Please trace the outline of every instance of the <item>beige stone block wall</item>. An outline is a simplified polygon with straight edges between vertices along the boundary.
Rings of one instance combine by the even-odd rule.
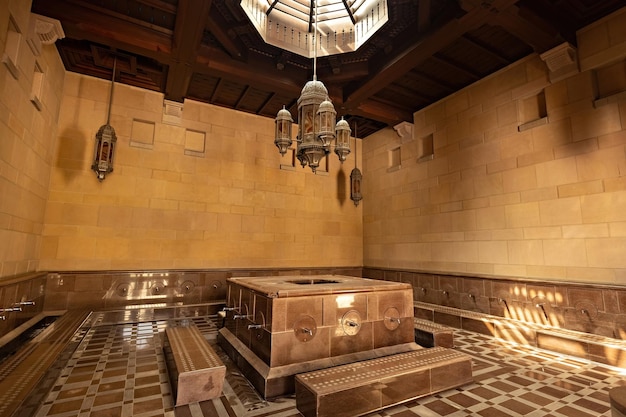
[[[273,119],[186,100],[180,125],[163,124],[163,94],[115,84],[110,123],[118,137],[114,171],[100,183],[90,168],[96,131],[106,122],[111,82],[67,72],[63,92],[55,161],[51,174],[50,195],[47,204],[40,265],[42,269],[54,271],[88,270],[309,267],[362,265],[362,206],[356,207],[349,198],[349,174],[354,165],[354,152],[343,165],[331,157],[329,173],[313,174],[309,168],[279,169],[288,160],[280,156],[273,142],[274,123]],[[204,148],[200,142],[204,135]]]
[[[594,69],[616,61],[618,57],[623,57],[626,53],[626,7],[598,21],[579,31],[577,38],[579,50],[579,61],[581,70],[585,71],[590,69]]]
[[[26,0],[0,1],[0,56],[6,51],[7,31],[10,25],[21,34],[16,62],[17,78],[8,70],[4,63],[0,63],[0,278],[40,270],[39,255],[51,166],[54,162],[54,152],[56,137],[56,123],[60,106],[60,93],[63,87],[64,69],[55,47],[43,45],[37,57],[26,43],[29,25],[31,2]],[[36,64],[44,75],[40,93],[41,111],[30,101]]]
[[[604,91],[624,91],[623,77],[606,78],[602,65],[623,72],[626,65],[626,13],[625,9],[579,33],[581,62],[585,70],[566,79],[550,84],[547,67],[538,56],[531,56],[415,114],[413,143],[432,134],[434,145],[434,159],[419,161],[409,150],[413,142],[402,141],[390,127],[364,140],[364,266],[503,277],[516,277],[583,282],[626,284],[626,179],[626,93],[601,98],[596,90],[598,73],[602,78]],[[401,169],[389,172],[385,156],[399,145],[401,154],[412,155],[402,159]],[[547,111],[547,121],[517,130],[530,122],[528,115],[533,113],[536,102]]]

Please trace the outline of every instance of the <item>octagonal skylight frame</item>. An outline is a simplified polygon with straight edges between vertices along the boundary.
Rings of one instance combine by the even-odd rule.
[[[387,0],[316,0],[318,22],[315,26],[315,12],[311,0],[241,0],[241,5],[246,14],[266,43],[308,58],[332,55],[355,51],[388,21]],[[317,26],[318,35],[317,41],[313,43],[312,34]],[[317,45],[317,56],[314,50],[314,45]]]

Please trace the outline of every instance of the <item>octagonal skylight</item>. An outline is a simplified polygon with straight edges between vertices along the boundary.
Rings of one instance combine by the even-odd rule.
[[[362,45],[379,29],[388,21],[387,0],[241,0],[241,6],[265,42],[278,47],[309,58],[314,57],[312,35],[315,29],[315,18],[317,13],[317,56],[331,55],[354,51]],[[314,3],[318,6],[316,13]]]

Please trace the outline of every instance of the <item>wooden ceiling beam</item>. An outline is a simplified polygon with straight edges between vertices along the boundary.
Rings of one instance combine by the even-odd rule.
[[[254,61],[242,62],[232,59],[222,51],[202,45],[193,71],[241,83],[242,79],[247,80],[256,87],[268,91],[279,91],[287,95],[298,97],[307,79],[307,70],[296,70],[290,66],[281,71],[275,69],[275,64],[270,60],[264,61],[260,58]],[[293,80],[300,80],[299,83]]]
[[[79,0],[65,0],[70,8],[82,8],[94,11],[100,15],[112,17],[127,22],[156,31],[162,32],[166,34],[170,34],[173,32],[168,28],[144,20],[131,17],[129,14],[121,13],[115,11],[111,9],[87,2]]]
[[[405,87],[401,87],[400,85],[395,84],[391,84],[385,89],[392,93],[398,97],[402,97],[412,99],[414,100],[416,97],[420,100],[426,102],[431,102],[434,98],[425,95],[413,89]]]
[[[341,64],[341,71],[337,73],[333,73],[332,69],[320,68],[318,66],[318,79],[327,84],[332,84],[347,83],[360,78],[368,76],[369,72],[368,63],[364,61],[362,62],[357,62],[353,63]]]
[[[256,111],[255,113],[258,114],[263,114],[267,106],[275,96],[277,94],[274,92],[270,92],[266,98]]]
[[[548,21],[550,22],[549,26],[556,30],[565,40],[573,44],[576,44],[576,20],[571,14],[571,10],[561,4],[558,1],[555,3],[551,1],[547,2],[544,0],[525,0],[522,13],[529,12],[536,16],[540,13],[543,21]]]
[[[498,14],[493,23],[498,25],[508,32],[532,46],[535,52],[542,53],[554,47],[563,40],[555,30],[535,16],[528,16],[532,12],[526,11],[526,16],[521,15],[519,7],[513,6]],[[526,17],[533,18],[533,22],[529,21]]]
[[[435,61],[442,66],[446,66],[465,75],[471,80],[476,81],[483,77],[481,75],[473,72],[469,69],[463,66],[456,62],[452,62],[449,58],[443,56],[437,53],[432,55],[430,59]]]
[[[466,14],[460,18],[451,20],[419,39],[399,54],[387,62],[382,68],[372,71],[372,75],[352,91],[348,91],[343,94],[347,97],[345,103],[348,109],[365,100],[391,83],[396,79],[419,65],[436,53],[453,42],[460,36],[490,21],[500,12],[516,4],[518,0],[494,0],[480,2],[476,4],[470,3]]]
[[[404,76],[417,82],[421,82],[426,81],[426,82],[434,85],[443,90],[446,94],[450,94],[456,90],[454,86],[449,83],[443,82],[442,80],[433,78],[433,77],[418,70],[413,70],[409,72]]]
[[[145,5],[162,11],[168,13],[175,14],[177,9],[175,5],[169,3],[161,0],[134,0],[137,2]]]
[[[468,34],[464,34],[461,38],[463,41],[467,42],[472,45],[472,47],[479,49],[483,52],[490,56],[490,58],[498,62],[502,65],[508,65],[509,61],[501,56],[501,55],[492,49],[472,37]]]
[[[399,107],[395,103],[383,102],[375,98],[374,98],[361,102],[358,106],[347,113],[379,121],[392,126],[405,121],[413,122],[413,112],[407,110]],[[344,113],[342,108],[337,111],[342,110],[341,113]]]
[[[131,21],[107,14],[103,14],[96,9],[80,7],[70,2],[64,1],[62,5],[57,2],[38,1],[33,3],[33,12],[63,21],[63,28],[67,38],[90,41],[109,46],[113,49],[121,49],[134,54],[146,56],[163,64],[169,64],[172,47],[172,31],[157,30],[143,25],[138,25]]]
[[[169,100],[182,102],[187,94],[188,89],[193,73],[193,69],[200,46],[203,33],[208,21],[209,12],[211,5],[211,0],[205,0],[200,2],[191,0],[179,0],[173,39],[172,42],[172,63],[168,69],[165,91],[165,97]]]
[[[431,0],[419,0],[418,5],[418,24],[417,28],[418,32],[422,33],[427,31],[430,27],[431,17]]]
[[[228,30],[223,29],[230,26],[224,20],[220,13],[217,12],[209,14],[208,24],[207,28],[217,40],[232,59],[245,60],[247,57],[247,49],[243,48],[229,35]]]
[[[243,101],[248,94],[250,90],[250,85],[246,85],[244,89],[240,96],[238,98],[234,106],[235,109],[239,109]]]
[[[219,93],[222,86],[222,81],[224,81],[220,78],[217,82],[211,94],[210,99],[211,102],[214,102],[218,96]]]

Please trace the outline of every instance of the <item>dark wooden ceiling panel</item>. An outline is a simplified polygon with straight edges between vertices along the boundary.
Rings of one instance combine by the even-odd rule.
[[[217,90],[214,94],[212,99],[215,103],[219,105],[228,107],[233,108],[240,102],[239,99],[246,89],[247,88],[244,84],[222,79]]]
[[[201,101],[206,102],[210,102],[213,92],[218,84],[219,80],[218,78],[196,72],[194,73],[190,82],[188,93],[188,97]]]
[[[297,118],[296,114],[297,110],[296,102],[292,98],[282,94],[273,92],[268,95],[266,102],[263,103],[262,107],[258,109],[257,114],[258,114],[274,118],[278,112],[284,107],[290,111],[295,122]]]
[[[447,56],[442,53],[438,53],[427,60],[418,68],[422,77],[431,80],[434,84],[438,84],[437,90],[441,91],[443,86],[452,86],[453,90],[455,91],[479,80],[482,76],[475,67],[469,64],[469,61],[457,60],[458,58],[454,56]]]
[[[59,19],[67,37],[55,43],[67,70],[109,80],[113,75],[113,60],[117,62],[116,81],[163,93],[166,99],[181,101],[187,98],[270,117],[285,105],[296,119],[296,101],[304,84],[312,77],[313,61],[265,43],[248,20],[237,0],[32,0],[32,12]],[[326,84],[339,116],[344,116],[361,137],[404,121],[412,122],[414,112],[532,53],[541,53],[565,41],[575,44],[577,30],[625,6],[624,0],[388,0],[389,22],[357,52],[318,58],[318,78]]]
[[[246,89],[239,99],[239,103],[235,107],[236,109],[256,114],[259,114],[260,110],[263,108],[265,103],[270,99],[271,93],[250,87],[251,88]]]
[[[488,55],[489,60],[497,61],[499,66],[515,61],[524,57],[533,52],[530,46],[521,40],[509,33],[500,26],[485,24],[465,34],[460,40],[461,45],[476,51],[483,56]]]

